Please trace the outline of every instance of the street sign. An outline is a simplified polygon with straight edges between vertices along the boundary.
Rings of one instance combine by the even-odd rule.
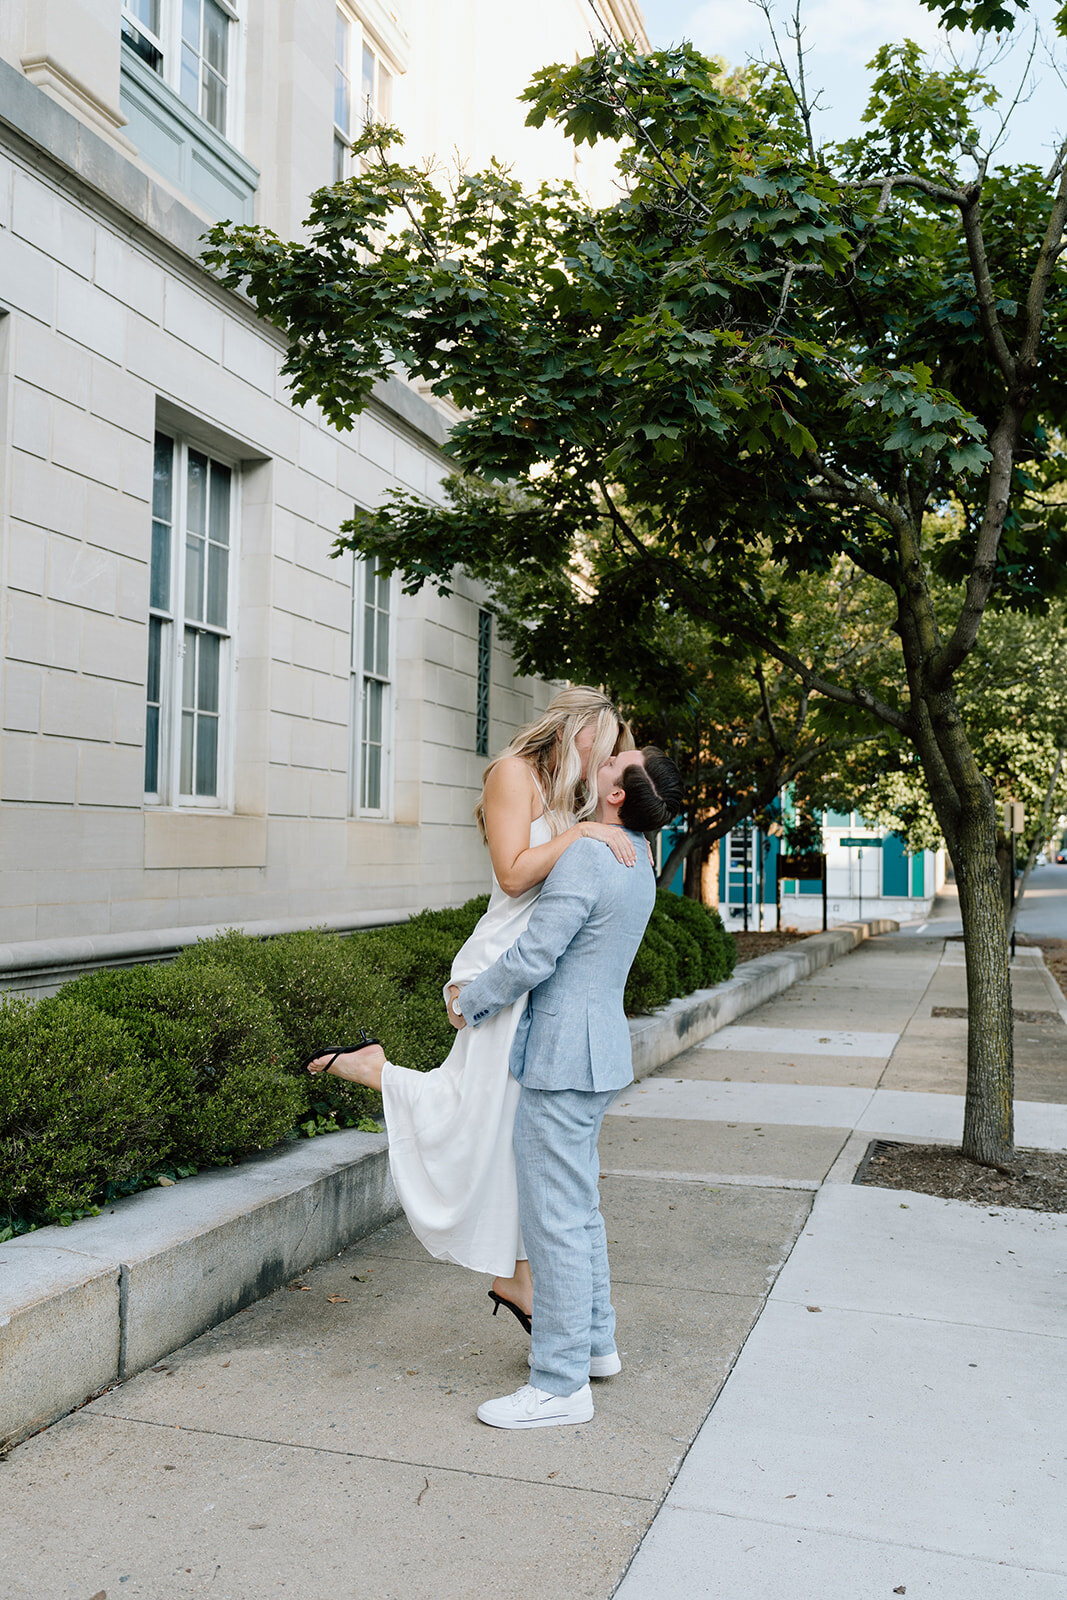
[[[781,931],[781,886],[783,879],[799,881],[820,881],[822,891],[822,930],[827,931],[827,859],[825,853],[794,856],[779,854],[776,859],[776,890],[777,910],[776,927]]]
[[[844,848],[881,848],[883,841],[879,838],[868,837],[860,838],[842,838],[839,842]]]
[[[1005,833],[1009,835],[1021,835],[1025,830],[1025,813],[1023,803],[1016,801],[1006,801],[1003,808],[1004,826]]]
[[[777,859],[777,872],[779,879],[795,879],[801,881],[819,880],[825,882],[826,872],[826,857],[822,853],[802,856],[792,856],[780,855]]]

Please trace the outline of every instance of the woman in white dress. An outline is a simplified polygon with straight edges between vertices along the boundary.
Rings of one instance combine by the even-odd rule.
[[[477,1028],[460,1030],[443,1065],[424,1074],[388,1062],[376,1041],[356,1050],[323,1050],[308,1063],[308,1071],[326,1071],[382,1092],[394,1186],[414,1233],[433,1256],[493,1275],[494,1316],[502,1303],[528,1328],[532,1304],[532,1280],[522,1246],[511,1135],[520,1087],[509,1072],[510,1050],[525,998]],[[614,752],[634,747],[628,728],[607,697],[590,688],[572,688],[558,694],[541,717],[520,732],[486,770],[477,817],[492,860],[493,886],[488,909],[453,961],[446,999],[493,963],[523,931],[543,882],[560,855],[580,837],[598,838],[629,866],[635,861],[633,844],[624,831],[590,821],[596,802],[595,772]]]

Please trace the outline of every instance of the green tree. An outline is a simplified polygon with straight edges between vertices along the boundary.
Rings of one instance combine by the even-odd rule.
[[[503,635],[521,671],[605,684],[630,718],[640,743],[652,742],[669,749],[684,774],[686,829],[663,863],[659,883],[666,886],[684,866],[686,895],[701,899],[702,868],[715,843],[746,818],[768,812],[782,789],[802,775],[809,785],[847,769],[849,754],[879,741],[879,732],[861,712],[812,696],[797,673],[756,646],[738,650],[706,622],[667,608],[602,526],[576,543],[568,566],[499,565],[483,577]],[[791,575],[766,560],[760,577],[764,600],[778,605],[789,648],[809,671],[816,662],[834,671],[863,665],[886,684],[897,673],[890,612],[879,586],[842,557],[825,573]],[[446,501],[470,518],[480,497],[495,517],[515,495],[460,478],[445,486]]]
[[[315,399],[335,424],[348,427],[378,379],[400,367],[461,408],[448,448],[462,471],[523,486],[524,502],[497,515],[398,500],[351,529],[350,543],[402,569],[413,586],[429,579],[445,587],[456,565],[483,576],[501,565],[556,568],[593,529],[606,529],[643,590],[745,649],[763,649],[820,698],[861,712],[915,746],[955,866],[965,933],[970,1021],[964,1151],[981,1162],[1007,1162],[1013,1153],[1012,999],[998,870],[996,797],[969,738],[958,686],[988,605],[1041,606],[1066,575],[1064,511],[1051,492],[1063,479],[1065,300],[1057,294],[1067,214],[1067,147],[1050,164],[999,168],[979,147],[975,106],[996,98],[973,70],[935,70],[912,43],[881,48],[864,133],[839,148],[816,148],[802,95],[779,69],[756,70],[743,95],[724,88],[720,68],[687,46],[646,56],[606,46],[573,66],[544,69],[527,92],[533,124],[552,118],[576,141],[615,140],[624,190],[615,205],[596,211],[568,187],[528,196],[498,167],[447,186],[390,159],[390,131],[368,129],[356,152],[371,164],[362,176],[314,195],[306,243],[239,226],[214,229],[206,259],[290,334],[287,370],[297,402]],[[885,697],[862,669],[811,667],[791,649],[781,608],[760,584],[767,558],[788,574],[826,571],[842,556],[887,590],[901,657],[903,693]],[[957,504],[959,532],[930,531],[928,512]],[[957,585],[961,600],[950,618],[936,606],[936,584]]]
[[[1059,754],[1067,744],[1067,604],[1055,601],[1045,613],[991,612],[985,621],[977,646],[959,673],[958,684],[960,704],[977,761],[991,784],[1000,817],[1003,804],[1011,798],[1024,804],[1027,823],[1021,846],[1030,866],[1049,841],[1058,816],[1067,806],[1067,777]],[[847,761],[804,773],[797,785],[807,804],[819,809],[858,806],[870,820],[900,830],[913,850],[936,847],[941,837],[923,772],[913,747],[899,739],[856,748]],[[1006,912],[1010,896],[1011,840],[1000,825],[997,842],[1002,894]]]

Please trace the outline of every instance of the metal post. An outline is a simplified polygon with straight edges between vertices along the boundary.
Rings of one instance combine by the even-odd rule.
[[[858,920],[862,923],[862,879],[863,851],[861,847],[857,852],[858,868]]]
[[[758,932],[763,933],[763,918],[765,889],[766,843],[762,830],[757,830],[756,834],[758,858],[757,889],[758,901]]]
[[[743,930],[746,934],[749,930],[750,859],[750,828],[747,818],[743,825],[743,893],[744,897],[743,912]]]
[[[1010,835],[1011,845],[1011,871],[1010,894],[1010,908],[1014,908],[1016,893],[1016,835],[1014,827]],[[1010,948],[1011,959],[1014,963],[1016,956],[1016,931],[1014,925],[1012,929]]]

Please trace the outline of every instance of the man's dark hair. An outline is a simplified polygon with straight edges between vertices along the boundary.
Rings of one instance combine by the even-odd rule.
[[[680,813],[684,803],[684,792],[680,773],[674,762],[660,749],[649,746],[643,748],[644,765],[632,763],[625,767],[619,779],[619,785],[625,792],[626,797],[618,813],[621,824],[632,831],[648,834],[659,830]]]

